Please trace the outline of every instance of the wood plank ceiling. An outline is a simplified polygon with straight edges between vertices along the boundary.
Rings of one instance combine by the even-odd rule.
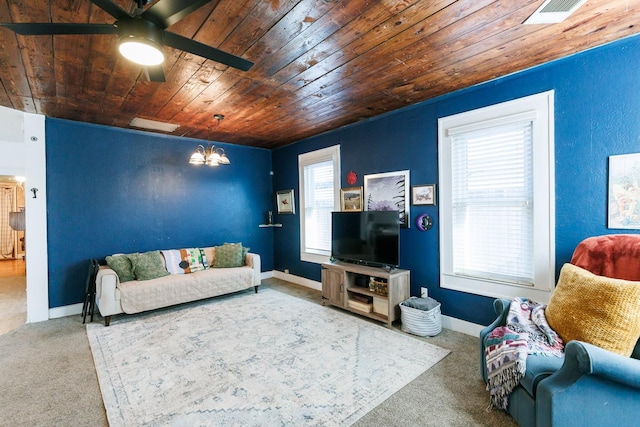
[[[167,29],[255,62],[254,68],[245,73],[165,46],[165,83],[149,83],[140,68],[118,55],[116,35],[92,35],[20,36],[5,28],[0,29],[0,105],[46,116],[127,128],[134,116],[181,125],[173,134],[258,147],[273,148],[358,121],[638,33],[639,2],[628,0],[589,0],[561,24],[523,26],[522,22],[542,4],[544,0],[269,0],[213,0]],[[0,22],[45,22],[114,23],[113,18],[88,0],[0,0]],[[124,10],[133,11],[134,0],[114,0]],[[213,115],[217,113],[227,116],[217,127]]]

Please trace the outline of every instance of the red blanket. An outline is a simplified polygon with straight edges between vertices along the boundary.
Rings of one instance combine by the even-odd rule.
[[[570,263],[587,270],[596,275],[619,279],[636,281],[640,280],[640,264],[637,259],[640,259],[640,235],[634,234],[616,234],[591,237],[584,240],[575,248],[575,250]]]

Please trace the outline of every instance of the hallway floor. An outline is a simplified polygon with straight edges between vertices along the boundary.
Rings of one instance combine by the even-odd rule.
[[[26,287],[25,264],[24,260],[0,260],[0,335],[11,331],[25,324],[27,319],[26,294]]]

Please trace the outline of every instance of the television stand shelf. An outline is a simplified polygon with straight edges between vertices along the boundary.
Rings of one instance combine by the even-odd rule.
[[[322,305],[330,304],[350,311],[357,314],[385,323],[390,328],[395,320],[400,319],[400,312],[399,303],[409,298],[410,294],[410,270],[393,269],[389,272],[386,269],[342,262],[328,262],[322,264]],[[386,287],[387,292],[386,296],[370,289],[369,285],[371,281],[377,286],[382,289]]]

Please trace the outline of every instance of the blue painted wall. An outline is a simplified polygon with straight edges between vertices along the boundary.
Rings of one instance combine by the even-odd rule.
[[[83,302],[87,262],[91,258],[103,259],[109,254],[174,248],[208,246],[240,241],[261,256],[263,272],[273,270],[273,230],[257,228],[266,221],[266,212],[272,209],[271,150],[215,143],[225,149],[233,164],[216,168],[189,165],[188,160],[195,147],[203,141],[54,119],[46,119],[47,144],[46,148],[47,178],[49,283],[50,308]]]
[[[575,247],[584,237],[623,231],[606,229],[607,201],[607,172],[608,156],[640,152],[640,76],[637,65],[640,61],[640,36],[636,36],[500,79],[450,94],[278,149],[273,152],[274,190],[294,188],[298,195],[297,155],[335,144],[341,144],[342,187],[346,187],[346,173],[353,169],[358,175],[357,185],[363,185],[362,175],[409,169],[411,185],[438,182],[437,155],[437,118],[549,90],[555,90],[556,275],[563,263],[568,262]],[[428,232],[419,232],[415,226],[401,231],[401,268],[411,269],[411,293],[418,296],[420,286],[427,286],[431,296],[442,302],[443,314],[479,324],[489,324],[493,319],[492,299],[439,288],[439,270],[438,207],[411,207],[411,219],[422,213],[429,213],[434,219],[434,228]],[[320,281],[320,265],[299,261],[299,215],[277,217],[285,226],[275,233],[275,270],[290,269],[289,273]]]

